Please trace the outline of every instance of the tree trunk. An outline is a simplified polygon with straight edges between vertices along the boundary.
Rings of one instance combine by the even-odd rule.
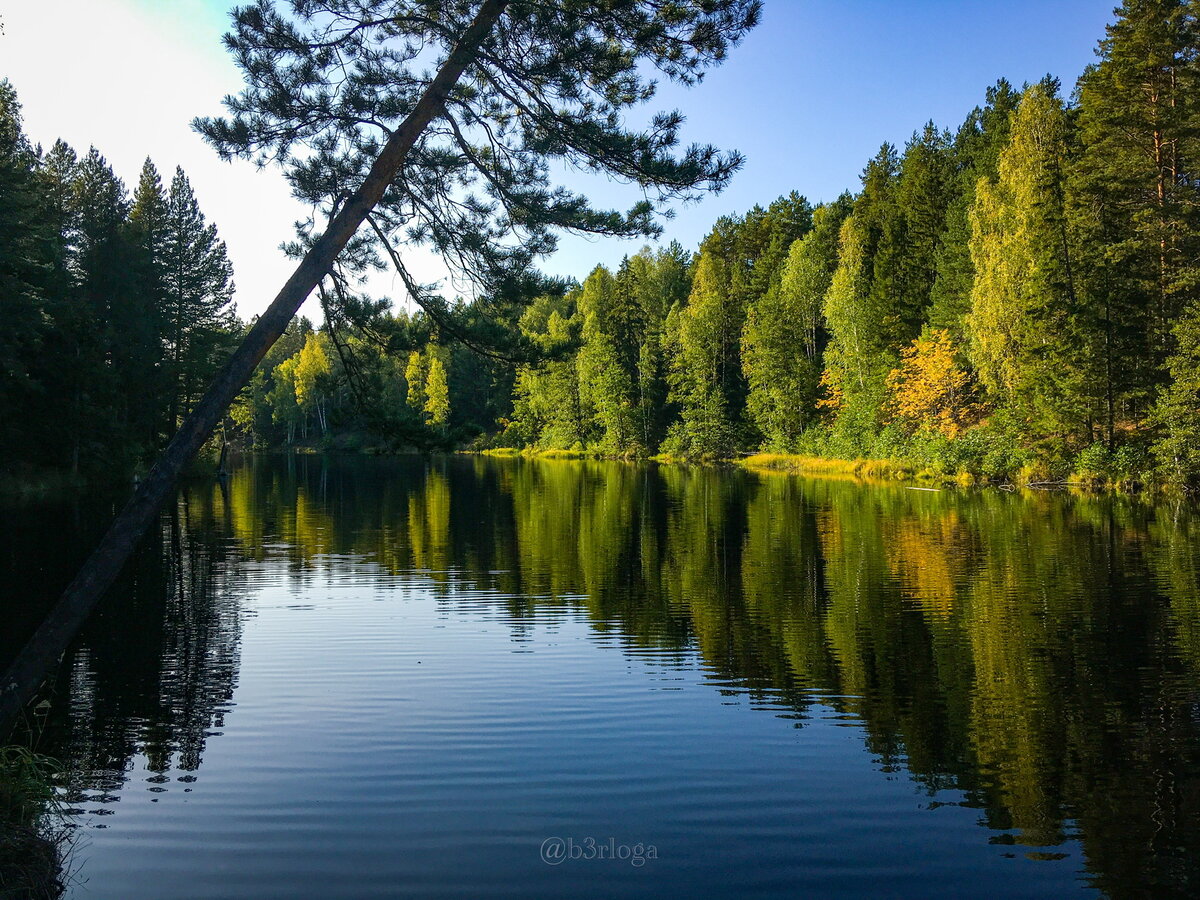
[[[401,168],[412,146],[432,120],[442,113],[448,95],[507,6],[510,0],[484,0],[477,14],[411,112],[384,145],[359,189],[353,193],[303,258],[292,275],[217,376],[94,551],[0,682],[0,739],[6,735],[108,587],[113,583],[175,484],[180,473],[200,449],[265,354],[278,339],[307,297],[323,277]]]

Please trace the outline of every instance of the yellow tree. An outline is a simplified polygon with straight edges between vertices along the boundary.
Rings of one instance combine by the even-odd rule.
[[[978,408],[972,401],[970,377],[958,364],[956,348],[949,332],[943,329],[931,329],[919,336],[902,351],[901,365],[890,372],[887,379],[891,405],[894,416],[914,429],[938,432],[951,439],[956,437],[977,418]]]
[[[450,411],[449,392],[446,370],[440,358],[431,352],[425,384],[425,398],[424,411],[428,414],[430,424],[434,426],[444,426],[448,421]]]
[[[410,355],[405,369],[404,376],[407,387],[406,395],[409,406],[419,412],[424,409],[426,402],[426,367],[422,354],[418,351],[413,351]]]
[[[325,383],[332,371],[328,356],[324,348],[322,338],[315,333],[309,333],[304,346],[298,354],[294,372],[296,402],[306,417],[311,411],[315,414],[322,433],[328,432],[326,409]]]

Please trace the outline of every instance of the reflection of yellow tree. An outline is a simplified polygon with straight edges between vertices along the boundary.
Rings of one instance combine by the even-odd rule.
[[[932,615],[946,617],[953,612],[959,587],[963,582],[969,556],[970,537],[956,507],[941,508],[942,504],[929,501],[925,506],[891,521],[885,543],[889,567],[910,600]]]
[[[408,530],[413,566],[430,572],[437,581],[445,581],[450,564],[450,489],[448,481],[442,473],[431,468],[426,473],[421,490],[410,493],[408,507]]]

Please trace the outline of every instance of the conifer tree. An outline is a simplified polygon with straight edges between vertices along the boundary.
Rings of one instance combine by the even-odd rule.
[[[165,290],[165,258],[168,217],[167,200],[158,171],[148,157],[143,165],[138,185],[134,193],[127,228],[132,253],[131,266],[128,276],[132,281],[140,314],[138,333],[139,346],[149,365],[139,366],[144,376],[153,375],[141,384],[143,400],[140,404],[139,426],[143,431],[143,439],[150,447],[173,422],[167,423],[166,418],[173,389],[166,367],[158,365],[163,349],[164,332],[168,323]]]
[[[164,305],[164,338],[172,388],[171,404],[168,417],[173,426],[179,416],[186,415],[222,361],[233,320],[232,299],[233,289],[232,270],[224,243],[218,237],[215,225],[208,223],[198,204],[187,177],[181,168],[177,168],[167,196],[161,271]]]
[[[146,311],[139,307],[136,293],[126,277],[134,259],[125,229],[129,206],[126,188],[94,146],[79,163],[70,190],[70,202],[76,227],[71,266],[77,305],[76,408],[80,418],[74,425],[79,433],[77,445],[81,451],[96,454],[102,447],[116,447],[128,424],[127,400],[140,390],[139,384],[149,373],[135,370],[134,362],[142,357],[138,345]]]
[[[1009,141],[1010,121],[1021,95],[1004,79],[987,89],[985,106],[974,108],[955,135],[952,151],[952,168],[943,237],[936,255],[937,274],[930,295],[929,324],[933,327],[947,330],[961,342],[963,335],[962,322],[969,309],[974,273],[970,252],[971,227],[970,211],[974,203],[976,186],[981,177],[993,181],[997,178],[1000,154]]]
[[[8,411],[0,419],[0,458],[14,458],[21,450],[23,432],[41,423],[29,421],[37,398],[45,387],[40,378],[38,359],[42,352],[48,321],[49,261],[46,250],[47,238],[38,189],[37,158],[23,131],[21,109],[15,91],[5,79],[0,82],[0,295],[4,304],[4,327],[0,331],[0,407]]]
[[[1200,83],[1197,67],[1197,11],[1183,0],[1128,0],[1119,6],[1097,53],[1101,59],[1080,78],[1078,119],[1082,152],[1072,171],[1075,221],[1085,262],[1081,288],[1095,314],[1098,334],[1094,377],[1103,384],[1105,431],[1110,446],[1114,442],[1118,424],[1140,418],[1154,398],[1156,388],[1172,375],[1166,361],[1177,345],[1173,330],[1182,313],[1197,296],[1200,244],[1200,190],[1190,173],[1200,161],[1200,112],[1195,99]]]
[[[897,191],[897,201],[904,223],[903,238],[904,244],[897,280],[898,298],[894,301],[902,334],[897,337],[913,339],[927,319],[938,269],[938,259],[944,238],[953,164],[950,135],[929,121],[920,134],[914,134],[906,147],[901,163]]]

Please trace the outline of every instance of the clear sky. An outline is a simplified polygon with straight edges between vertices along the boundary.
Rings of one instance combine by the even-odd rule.
[[[664,235],[694,249],[718,215],[741,212],[795,189],[816,202],[856,187],[865,162],[885,140],[900,145],[928,119],[954,129],[999,76],[1019,85],[1051,73],[1069,89],[1088,63],[1111,15],[1112,0],[766,0],[762,25],[694,90],[664,86],[657,105],[682,109],[688,116],[685,139],[741,149],[748,162],[724,193],[679,211]],[[277,245],[292,236],[291,223],[304,214],[277,173],[242,163],[223,164],[188,127],[193,116],[219,112],[221,96],[238,90],[241,77],[220,42],[230,4],[224,0],[0,0],[0,76],[13,81],[24,106],[27,133],[46,145],[61,136],[82,153],[94,143],[132,188],[147,154],[155,161],[167,182],[177,164],[188,172],[202,207],[228,244],[238,280],[238,308],[244,316],[263,310],[291,269]],[[598,262],[615,264],[643,242],[566,238],[555,256],[543,264],[548,271],[582,278]],[[602,181],[589,181],[588,192],[599,205],[625,206],[628,192]],[[389,278],[372,286],[387,292]]]

